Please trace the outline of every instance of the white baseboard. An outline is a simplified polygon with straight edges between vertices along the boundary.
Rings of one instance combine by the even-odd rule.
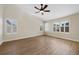
[[[18,40],[26,38],[29,38],[39,36],[44,34],[36,34],[34,35],[33,35],[25,37],[20,37],[13,39],[2,41],[5,42],[11,41]]]
[[[69,40],[77,42],[79,42],[79,40],[77,39],[73,40],[75,39],[68,38],[64,38],[51,35],[46,35],[49,36],[54,37],[62,39]]]

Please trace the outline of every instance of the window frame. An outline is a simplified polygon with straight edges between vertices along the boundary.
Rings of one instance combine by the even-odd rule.
[[[53,32],[62,32],[63,34],[63,32],[67,33],[69,33],[71,31],[69,30],[70,26],[69,27],[70,23],[69,21],[63,21],[59,22],[53,23]],[[68,28],[66,32],[66,28],[67,26]],[[68,23],[68,25],[66,26],[66,23]],[[59,30],[57,31],[57,28],[59,28]],[[63,27],[63,31],[62,30]],[[62,26],[62,24],[63,24],[63,25]],[[59,25],[59,26],[58,27],[58,25]]]

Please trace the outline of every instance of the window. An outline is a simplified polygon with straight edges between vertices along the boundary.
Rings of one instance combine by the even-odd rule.
[[[65,25],[65,32],[69,32],[69,22],[66,22]]]
[[[57,27],[57,32],[59,32],[59,28],[60,26],[58,22]]]
[[[53,25],[53,31],[56,32],[69,32],[69,22],[67,21],[63,21],[65,22],[61,22],[55,23]]]
[[[6,20],[7,32],[7,33],[11,33],[12,29],[11,28],[12,23],[11,25],[11,20]]]
[[[6,19],[6,23],[5,21],[6,26],[6,30],[7,34],[16,34],[17,32],[17,23],[15,19]]]
[[[61,32],[64,32],[64,24],[65,23],[61,24]]]
[[[58,24],[60,23],[57,23],[53,24],[53,31],[56,32],[54,31],[59,32],[60,25]]]
[[[49,23],[45,23],[45,31],[49,31]]]
[[[55,33],[56,29],[56,24],[54,24],[53,26],[53,30]]]

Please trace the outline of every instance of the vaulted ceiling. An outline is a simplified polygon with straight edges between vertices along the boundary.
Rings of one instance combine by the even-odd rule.
[[[36,13],[34,12],[39,11],[33,7],[36,6],[40,8],[40,4],[21,4],[19,5],[18,5],[23,11],[28,13],[28,14],[36,16],[41,18],[46,21],[53,19],[54,19],[66,16],[71,15],[75,13],[79,12],[79,4],[48,4],[48,8],[47,9],[51,10],[51,12],[45,13],[43,14],[45,15],[41,15],[41,13]]]

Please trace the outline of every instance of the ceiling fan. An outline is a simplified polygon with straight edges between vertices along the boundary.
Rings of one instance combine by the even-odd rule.
[[[35,6],[33,7],[38,10],[40,11],[36,12],[37,13],[41,12],[42,15],[44,15],[44,12],[50,12],[50,10],[46,10],[46,8],[49,6],[45,4],[44,6],[44,4],[40,4],[41,8],[39,8]]]

